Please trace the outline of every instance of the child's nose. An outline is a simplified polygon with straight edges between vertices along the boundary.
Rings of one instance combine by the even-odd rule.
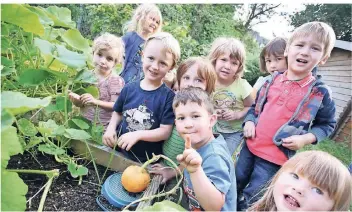
[[[158,65],[156,61],[152,62],[151,66],[153,70],[154,69],[158,69]]]
[[[186,128],[190,128],[193,127],[193,123],[192,120],[188,119],[186,119],[185,122],[185,126]]]

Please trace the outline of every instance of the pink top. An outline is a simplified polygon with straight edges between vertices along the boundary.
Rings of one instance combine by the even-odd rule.
[[[285,124],[291,118],[297,107],[307,92],[310,84],[315,80],[312,74],[299,81],[291,81],[286,77],[287,73],[286,71],[285,73],[277,77],[269,89],[267,97],[267,101],[257,123],[256,130],[256,137],[247,139],[247,145],[250,151],[255,155],[274,164],[283,165],[288,159],[286,155],[274,144],[272,140],[275,134],[281,126]]]
[[[124,82],[123,78],[115,74],[111,74],[109,77],[101,79],[98,80],[99,98],[99,100],[106,102],[115,102],[117,99],[125,83]],[[99,123],[103,125],[105,130],[109,123],[112,116],[112,111],[114,110],[109,111],[94,105],[95,106],[86,106],[81,108],[82,112],[82,115],[86,118],[91,121],[97,120],[97,123]],[[97,111],[97,116],[95,120],[96,109]]]

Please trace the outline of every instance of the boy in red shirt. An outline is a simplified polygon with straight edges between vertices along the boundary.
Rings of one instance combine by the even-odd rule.
[[[288,62],[288,70],[283,73],[274,72],[272,79],[267,80],[258,92],[256,101],[248,112],[244,121],[244,135],[247,139],[241,151],[236,167],[236,174],[238,193],[238,210],[243,210],[261,197],[260,191],[285,162],[294,155],[296,151],[309,144],[314,144],[327,138],[333,131],[336,125],[335,114],[335,105],[332,99],[330,88],[321,81],[320,76],[314,77],[311,72],[315,66],[326,63],[335,42],[335,34],[331,27],[321,22],[311,22],[298,27],[293,33],[288,42],[285,52]],[[242,193],[244,198],[240,198]]]

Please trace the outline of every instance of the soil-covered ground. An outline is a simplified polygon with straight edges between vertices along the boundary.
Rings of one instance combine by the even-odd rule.
[[[98,179],[92,163],[88,164],[89,174],[83,177],[83,181],[81,185],[78,185],[78,178],[72,178],[65,164],[56,162],[53,155],[45,155],[40,152],[36,153],[33,157],[30,153],[26,152],[22,155],[20,154],[12,157],[9,162],[8,169],[26,169],[47,170],[60,169],[60,176],[54,179],[44,205],[44,211],[101,211],[101,209],[96,202],[96,198],[100,193],[100,188]],[[47,182],[48,178],[44,175],[30,174],[18,174],[28,186],[28,192],[25,199],[29,200],[32,197],[31,201],[27,203],[27,210],[34,211],[38,209],[39,203],[44,189],[36,196],[32,198]],[[102,177],[106,168],[102,166],[98,166],[100,178]],[[104,179],[115,172],[108,171]]]

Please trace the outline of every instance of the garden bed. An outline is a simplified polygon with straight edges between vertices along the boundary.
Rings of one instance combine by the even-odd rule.
[[[96,211],[101,209],[97,204],[95,199],[100,193],[100,189],[99,182],[92,163],[87,165],[89,175],[83,176],[83,181],[81,185],[78,185],[78,178],[73,178],[67,170],[67,165],[56,162],[53,156],[49,155],[45,155],[40,152],[35,153],[34,158],[30,153],[26,152],[22,155],[18,155],[12,156],[9,162],[8,169],[30,169],[47,170],[60,169],[60,176],[54,179],[44,205],[44,211]],[[45,175],[35,174],[27,174],[19,173],[20,176],[28,186],[28,192],[26,196],[27,201],[35,195],[46,183],[48,179]],[[27,202],[27,210],[30,211],[37,210],[41,197],[42,191],[29,202]],[[102,177],[106,168],[98,165],[98,170],[100,177]],[[105,178],[114,173],[113,171],[108,171]]]

